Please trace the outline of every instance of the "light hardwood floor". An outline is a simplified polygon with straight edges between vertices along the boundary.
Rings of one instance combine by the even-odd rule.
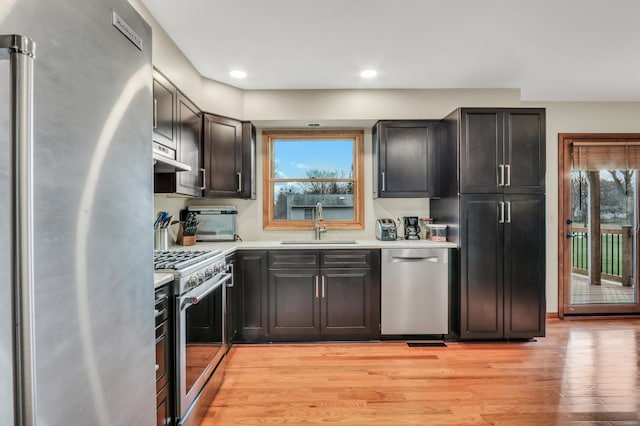
[[[640,425],[640,319],[619,319],[548,320],[547,336],[534,342],[484,343],[447,343],[448,347],[409,347],[403,342],[237,345],[231,349],[224,383],[212,404],[202,425],[305,424],[379,425]]]

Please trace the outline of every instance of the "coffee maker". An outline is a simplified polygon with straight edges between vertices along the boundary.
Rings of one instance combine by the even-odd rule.
[[[418,222],[418,216],[403,216],[404,222],[404,238],[408,240],[411,239],[420,239],[420,228]]]

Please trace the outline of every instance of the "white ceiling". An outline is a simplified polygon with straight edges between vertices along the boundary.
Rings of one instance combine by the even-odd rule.
[[[519,88],[524,101],[640,101],[640,0],[179,0],[141,0],[203,76],[244,89],[346,89]],[[358,74],[366,68],[378,69],[378,77],[368,80],[361,79]],[[243,80],[232,79],[228,73],[235,69],[245,70],[249,75]]]

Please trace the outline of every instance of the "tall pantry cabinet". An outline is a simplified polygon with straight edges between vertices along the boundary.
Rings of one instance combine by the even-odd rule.
[[[545,110],[535,108],[460,108],[445,118],[438,134],[438,156],[443,174],[440,190],[440,198],[431,198],[431,214],[437,222],[449,224],[449,239],[460,244],[460,283],[453,293],[453,305],[456,310],[452,319],[452,331],[462,339],[517,339],[544,336],[546,311],[545,300]]]

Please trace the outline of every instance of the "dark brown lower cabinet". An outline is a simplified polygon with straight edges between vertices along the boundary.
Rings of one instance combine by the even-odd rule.
[[[329,340],[366,340],[379,338],[380,311],[379,250],[273,250],[268,252],[238,252],[238,288],[239,320],[241,324],[238,329],[240,341],[306,341]]]
[[[461,240],[460,339],[518,339],[545,335],[545,207],[544,195],[514,194],[509,195],[489,194],[461,195],[461,217],[460,234]]]
[[[171,331],[172,322],[171,318],[172,302],[172,295],[171,284],[158,288],[155,293],[156,352],[155,350],[156,374],[156,394],[157,416],[157,426],[174,425],[173,402],[173,382],[172,378],[173,370],[172,366],[173,358],[171,349],[173,348],[172,341],[173,335]]]
[[[268,335],[270,340],[306,340],[316,338],[320,333],[320,311],[319,307],[320,301],[319,297],[320,293],[319,286],[318,270],[293,269],[291,270],[270,270],[268,283],[269,293],[269,306]]]
[[[374,303],[379,302],[379,295],[376,291],[376,285],[378,281],[373,279],[371,269],[344,269],[321,269],[322,286],[321,291],[321,327],[320,334],[325,338],[338,340],[343,339],[371,339],[379,337],[379,310]]]
[[[234,275],[235,279],[235,318],[237,329],[237,340],[243,342],[261,342],[267,340],[267,317],[268,307],[267,293],[268,289],[267,266],[267,251],[260,250],[256,251],[237,251]]]
[[[168,390],[169,385],[165,385],[157,394],[156,400],[157,402],[157,426],[164,426],[173,425],[172,417],[171,412],[171,403],[170,396]]]
[[[290,252],[282,251],[270,252],[269,289],[269,326],[268,335],[270,340],[363,340],[379,338],[380,311],[379,250],[321,250],[319,251]],[[281,265],[286,265],[288,269],[279,269]]]

